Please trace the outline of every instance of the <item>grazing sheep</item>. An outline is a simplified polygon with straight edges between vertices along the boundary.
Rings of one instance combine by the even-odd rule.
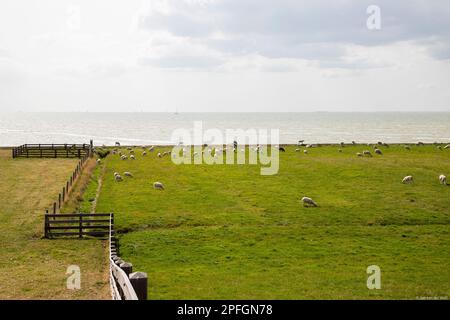
[[[443,150],[441,146],[437,146],[437,149],[442,151]]]
[[[407,176],[406,176],[402,179],[402,183],[412,183],[413,181],[413,176],[409,175]]]
[[[127,160],[128,157],[125,155],[121,155],[121,159],[123,160]]]
[[[124,176],[130,177],[134,177],[133,176],[131,172],[124,172]]]
[[[164,190],[165,189],[163,184],[160,182],[155,182],[153,185],[154,189],[160,190]]]
[[[308,207],[311,206],[316,207],[318,206],[317,203],[310,198],[308,197],[302,197],[301,201],[302,201],[304,207]]]
[[[447,179],[445,175],[441,174],[439,177],[439,180],[441,184],[446,185],[447,185]]]
[[[113,177],[115,177],[115,181],[118,182],[123,181],[123,177],[122,179],[121,175],[118,174]]]
[[[135,160],[135,156],[134,155],[130,155],[130,159],[133,160]]]
[[[162,154],[159,152],[158,151],[157,157],[162,158]]]
[[[377,148],[375,150],[376,155],[377,154],[382,155],[383,154],[381,150]]]
[[[134,154],[135,153],[134,150],[130,150],[129,152],[130,154]]]
[[[154,150],[154,146],[151,146],[148,150],[149,152],[153,152]]]
[[[366,150],[364,152],[363,150],[363,155],[370,157],[372,157],[372,155],[370,151]]]
[[[295,152],[299,152],[301,150],[297,148],[296,147]]]
[[[450,144],[449,144],[445,146],[444,149],[449,149],[450,148]]]
[[[305,154],[308,154],[308,150],[304,149],[306,150],[303,150],[304,155]]]
[[[359,152],[355,154],[359,157],[362,157],[363,155],[363,154]]]
[[[279,151],[284,152],[285,152],[285,149],[283,147],[279,147]]]
[[[146,156],[147,154],[147,152],[145,151],[143,151],[142,156]]]

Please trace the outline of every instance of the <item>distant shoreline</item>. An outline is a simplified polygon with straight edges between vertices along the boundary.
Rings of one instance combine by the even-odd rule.
[[[177,144],[161,144],[129,145],[120,145],[122,146],[107,145],[103,146],[94,144],[94,148],[126,148],[130,147],[134,148],[147,147],[147,148],[152,146],[156,148],[160,148],[175,147]],[[344,143],[343,147],[348,146],[376,146],[385,147],[385,146],[377,144],[377,142],[362,142],[354,144],[350,143]],[[311,143],[312,148],[323,147],[341,147],[341,143]],[[418,146],[416,142],[400,142],[398,143],[386,143],[390,146],[405,146],[403,145]],[[428,143],[424,142],[421,146],[441,146],[445,145],[450,144],[450,141],[446,142]],[[306,146],[302,146],[297,144],[291,144],[279,143],[281,144],[276,144],[277,146],[290,147],[294,146],[298,147],[302,147],[306,148]],[[6,150],[11,149],[18,146],[0,146],[0,150]],[[200,147],[203,145],[183,145],[185,144],[179,146],[188,147]],[[237,144],[240,146],[256,146],[256,144]],[[211,147],[217,146],[221,146],[220,144],[210,144]],[[265,144],[260,144],[263,146],[272,146]],[[233,144],[223,144],[222,146],[227,145],[228,146]],[[73,143],[67,143],[69,145]]]

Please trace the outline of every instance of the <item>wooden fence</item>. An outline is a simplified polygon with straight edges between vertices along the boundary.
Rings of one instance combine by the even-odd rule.
[[[72,213],[70,214],[45,214],[44,228],[45,238],[53,238],[63,236],[75,236],[81,238],[84,236],[109,237],[110,233],[110,223],[113,223],[113,214],[105,213]]]
[[[85,165],[87,161],[91,155],[90,151],[82,157],[79,161],[77,165],[72,173],[61,190],[58,196],[57,201],[54,202],[50,211],[54,214],[60,211],[62,206],[70,194],[73,190],[73,187],[77,178],[81,175]],[[49,210],[46,211],[49,213]]]
[[[21,157],[32,158],[80,158],[84,157],[88,154],[91,154],[93,150],[93,141],[91,140],[90,144],[26,144],[16,147],[12,148],[12,157],[15,158]]]
[[[147,274],[142,272],[132,272],[133,267],[132,264],[124,261],[119,257],[119,246],[118,239],[113,235],[114,233],[113,225],[114,225],[113,215],[112,213],[110,218],[109,241],[109,252],[110,278],[111,296],[113,300],[147,300]]]

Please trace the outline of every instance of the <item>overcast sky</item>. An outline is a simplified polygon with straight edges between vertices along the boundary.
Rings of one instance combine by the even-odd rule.
[[[450,111],[450,2],[446,0],[310,0],[130,0],[124,1],[102,0],[0,0],[0,111],[223,111],[433,111]],[[368,6],[373,4],[381,8],[381,29],[367,29]]]

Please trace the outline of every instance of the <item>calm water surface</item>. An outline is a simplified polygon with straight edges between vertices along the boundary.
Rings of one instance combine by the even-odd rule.
[[[173,130],[181,128],[192,129],[194,121],[203,121],[204,129],[213,128],[224,129],[280,129],[280,143],[296,143],[300,138],[310,143],[337,143],[343,141],[371,142],[382,141],[391,143],[400,142],[450,142],[450,112],[444,113],[183,113],[179,114],[167,113],[89,113],[0,113],[0,146],[9,146],[27,143],[83,143],[93,139],[96,144],[112,145],[116,140],[124,144],[167,144],[176,142],[171,140]]]

